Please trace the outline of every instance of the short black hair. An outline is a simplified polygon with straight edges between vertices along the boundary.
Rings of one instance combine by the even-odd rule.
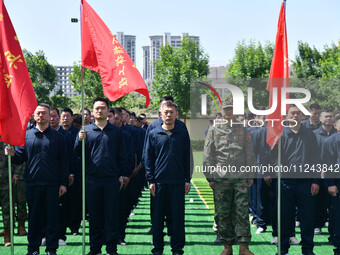
[[[118,107],[114,107],[113,109],[113,113],[114,115],[117,114],[120,116],[122,115],[122,109]]]
[[[170,107],[174,107],[176,110],[177,112],[177,106],[174,102],[170,101],[168,101],[162,104],[162,108],[161,109],[165,106]]]
[[[50,106],[48,104],[44,103],[40,103],[36,106],[38,107],[39,106],[47,108],[50,113]]]
[[[331,107],[327,108],[323,108],[321,111],[321,113],[324,112],[332,112],[332,114],[334,110],[332,109],[334,108],[329,108]]]
[[[91,116],[91,111],[87,108],[85,106],[84,110],[85,111],[83,112],[88,111],[88,112]],[[83,111],[79,112],[82,113],[82,112]]]
[[[102,97],[98,97],[93,100],[93,105],[97,102],[104,102],[107,106],[108,109],[109,107],[109,102],[106,98]]]
[[[61,111],[61,113],[66,112],[70,113],[72,117],[73,115],[73,111],[69,108],[65,107],[67,108],[63,108]]]
[[[81,114],[77,113],[72,116],[73,118],[72,124],[73,123],[77,123],[81,125],[82,125],[82,119]]]
[[[120,107],[121,110],[123,111],[123,110],[130,115],[130,111],[123,107]]]
[[[335,118],[335,122],[339,121],[340,119],[340,114],[338,115],[336,115]]]
[[[164,101],[170,101],[174,102],[174,100],[172,96],[165,96],[160,99],[160,104]]]
[[[56,110],[54,111],[56,111],[58,116],[60,116],[60,113],[58,108],[54,106],[53,105],[50,109],[50,111]]]
[[[248,120],[254,119],[255,118],[255,114],[254,114],[250,112],[248,113],[246,113],[245,118]]]
[[[321,110],[321,106],[317,103],[312,103],[309,107],[310,110],[316,109],[317,110]]]
[[[138,116],[141,117],[144,119],[146,118],[146,114],[142,113]]]

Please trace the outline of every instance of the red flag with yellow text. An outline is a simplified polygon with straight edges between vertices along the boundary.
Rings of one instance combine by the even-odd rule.
[[[288,87],[289,83],[289,68],[288,57],[287,34],[286,26],[285,9],[285,0],[281,6],[278,24],[277,31],[274,54],[273,56],[267,89],[270,93],[269,104],[271,106],[273,102],[273,88],[277,88],[277,102],[278,102],[276,110],[272,114],[268,115],[267,119],[281,120],[279,121],[275,121],[273,127],[271,123],[268,123],[267,132],[267,143],[273,150],[273,148],[279,139],[282,134],[282,128],[281,121],[283,120],[283,116],[281,114],[281,88]]]
[[[148,106],[150,101],[148,89],[143,79],[135,65],[129,56],[110,30],[86,1],[82,0],[82,22],[81,26],[82,58],[82,66],[94,71],[100,73],[102,81],[104,95],[111,101],[115,101],[129,92],[134,91],[141,93],[146,97],[146,106]]]
[[[0,130],[1,140],[6,143],[17,146],[23,146],[25,143],[25,139],[26,129],[29,119],[37,106],[37,102],[25,61],[18,39],[4,4],[2,0],[0,0],[0,32],[1,36],[0,41],[0,120]]]

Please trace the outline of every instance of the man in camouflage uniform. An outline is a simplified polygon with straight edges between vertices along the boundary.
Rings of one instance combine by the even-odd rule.
[[[4,229],[3,236],[4,234],[4,245],[6,246],[10,246],[11,242],[10,237],[10,216],[9,195],[8,173],[8,158],[5,154],[4,151],[5,145],[1,140],[0,143],[0,201],[2,208],[2,215],[3,219]],[[17,173],[14,173],[13,180],[13,181],[15,185],[18,181]]]
[[[248,245],[251,239],[248,211],[248,190],[252,183],[254,174],[250,173],[241,173],[240,171],[242,166],[252,166],[256,171],[256,163],[255,158],[247,128],[242,123],[234,124],[233,108],[231,99],[227,99],[223,107],[222,113],[223,119],[216,121],[214,125],[209,128],[204,147],[204,159],[203,164],[206,176],[210,186],[214,191],[215,208],[216,214],[215,219],[220,237],[224,245],[224,249],[221,255],[232,255],[232,245],[236,242],[240,244],[239,255],[254,255],[248,250]],[[219,171],[219,169],[227,170],[230,166],[237,170],[236,172],[226,171]]]

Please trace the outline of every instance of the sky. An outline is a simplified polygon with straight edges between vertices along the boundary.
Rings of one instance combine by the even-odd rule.
[[[119,31],[136,36],[136,65],[142,73],[142,46],[149,45],[149,35],[161,35],[168,31],[173,35],[179,35],[183,33],[199,36],[202,47],[209,56],[211,66],[226,66],[233,57],[237,42],[243,40],[247,41],[254,40],[263,43],[267,41],[274,42],[276,33],[279,12],[282,0],[258,0],[254,1],[244,0],[173,0],[169,1],[155,0],[88,0],[88,2],[114,34]],[[76,61],[80,61],[80,23],[71,23],[71,18],[80,18],[80,0],[4,0],[7,9],[22,47],[32,52],[42,50],[50,63],[54,65],[72,65]],[[286,11],[289,57],[290,61],[295,58],[298,40],[314,45],[317,49],[322,50],[325,44],[337,43],[340,38],[340,0],[287,0]]]

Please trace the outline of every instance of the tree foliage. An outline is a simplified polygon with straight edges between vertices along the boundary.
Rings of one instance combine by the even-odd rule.
[[[298,41],[298,50],[294,61],[292,61],[293,65],[293,77],[296,78],[291,81],[291,86],[306,88],[311,92],[312,100],[318,102],[323,107],[331,107],[335,109],[339,108],[340,98],[339,82],[340,74],[340,46],[338,46],[333,43],[329,46],[325,45],[323,50],[319,51],[314,47],[309,46],[309,44]]]
[[[253,88],[253,103],[255,107],[263,106],[267,106],[269,101],[268,92],[266,91],[267,79],[263,79],[269,77],[271,63],[274,51],[274,45],[268,41],[262,46],[261,42],[256,42],[252,40],[247,43],[244,41],[238,42],[236,47],[234,56],[225,75],[228,83],[238,86],[247,95],[247,88],[249,87]]]
[[[235,49],[235,53],[226,73],[226,77],[231,80],[234,79],[239,79],[243,78],[247,79],[254,78],[267,78],[269,75],[274,49],[274,45],[272,43],[266,42],[264,46],[259,42],[256,43],[255,41],[251,40],[248,44],[244,41],[238,42],[238,43]]]
[[[39,51],[34,54],[24,49],[23,52],[27,66],[29,74],[31,79],[38,103],[45,103],[59,107],[64,107],[69,105],[71,101],[70,99],[62,95],[63,94],[61,88],[54,95],[50,96],[52,91],[54,90],[57,83],[57,73],[55,67],[48,62],[43,51]]]
[[[325,45],[324,50],[320,52],[314,47],[316,46],[311,47],[308,43],[304,43],[300,41],[298,43],[298,48],[295,60],[292,61],[294,70],[294,76],[298,78],[340,78],[340,48],[333,43],[331,46]]]
[[[85,92],[84,103],[85,107],[92,108],[92,102],[94,98],[99,97],[104,97],[103,89],[100,74],[84,67],[84,94]],[[145,108],[145,96],[139,96],[139,93],[133,92],[128,94],[113,102],[109,102],[111,106],[115,106],[124,107],[128,109]],[[74,70],[73,74],[69,78],[71,83],[77,92],[81,92],[81,63],[73,63]]]
[[[209,70],[208,62],[209,58],[204,52],[200,45],[188,37],[184,37],[179,48],[175,48],[168,44],[160,47],[160,59],[154,64],[155,72],[152,90],[152,95],[157,102],[162,97],[166,95],[172,95],[178,107],[179,114],[185,116],[189,113],[190,107],[190,84],[196,79],[204,77],[208,74]]]

